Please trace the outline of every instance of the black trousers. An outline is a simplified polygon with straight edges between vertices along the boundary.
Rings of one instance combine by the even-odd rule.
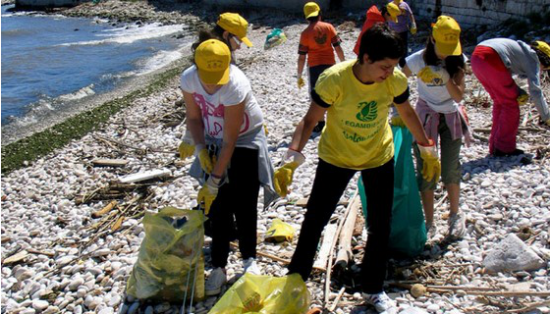
[[[368,237],[363,262],[361,276],[362,290],[367,293],[377,293],[383,291],[383,284],[386,274],[388,254],[388,247],[393,199],[394,165],[394,159],[379,167],[361,171],[366,193],[368,210],[367,225]],[[350,180],[356,172],[355,170],[336,167],[320,159],[316,173],[311,194],[307,206],[307,211],[302,226],[297,247],[288,268],[290,273],[299,273],[305,281],[309,276],[313,265],[316,252],[322,232],[336,208],[338,202]]]
[[[241,254],[244,259],[256,256],[257,232],[257,206],[260,183],[258,175],[258,150],[240,147],[236,147],[233,154],[227,173],[228,182],[222,185],[215,200],[212,205],[209,215],[212,229],[212,240],[211,249],[212,263],[214,267],[226,267],[230,247],[229,243],[234,232],[233,220],[236,222],[237,232]]]
[[[322,73],[325,70],[331,67],[333,65],[318,65],[309,68],[309,73],[310,89],[309,91],[311,95],[311,93],[314,89],[316,83],[319,77]]]

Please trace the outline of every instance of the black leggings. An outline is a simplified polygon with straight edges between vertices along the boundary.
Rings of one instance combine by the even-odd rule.
[[[257,207],[260,184],[258,173],[258,150],[240,147],[236,147],[232,156],[227,175],[229,182],[222,185],[215,200],[212,205],[209,215],[212,229],[212,240],[211,249],[212,263],[214,267],[225,267],[230,249],[229,244],[233,234],[233,222],[235,218],[237,230],[237,236],[242,257],[245,259],[256,256],[257,222]]]
[[[362,288],[365,293],[380,293],[383,289],[383,283],[386,273],[388,254],[388,247],[393,199],[394,163],[393,159],[379,167],[361,171],[367,198],[368,213],[367,222],[368,237],[365,249],[361,275]],[[357,170],[336,167],[320,159],[319,162],[311,194],[307,206],[307,212],[301,228],[298,244],[289,267],[289,273],[299,273],[305,281],[309,276],[313,265],[316,252],[322,232],[336,208],[338,202],[350,180]]]

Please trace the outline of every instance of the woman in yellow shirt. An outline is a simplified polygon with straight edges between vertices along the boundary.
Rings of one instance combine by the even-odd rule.
[[[320,237],[349,181],[357,171],[361,171],[368,201],[369,214],[367,220],[368,236],[361,276],[363,295],[366,302],[372,305],[380,312],[385,311],[392,312],[396,310],[395,303],[383,292],[383,283],[386,273],[393,193],[394,170],[392,134],[388,121],[388,109],[394,102],[402,118],[421,147],[424,164],[423,174],[429,178],[439,176],[440,166],[433,142],[427,137],[415,112],[408,100],[409,94],[406,76],[395,67],[405,52],[400,37],[383,24],[377,24],[362,35],[358,59],[339,63],[324,71],[312,92],[312,103],[306,115],[297,127],[285,158],[286,164],[275,172],[275,188],[280,195],[285,196],[292,181],[293,172],[306,158],[300,153],[320,118],[327,112],[326,126],[322,133],[318,149],[319,161],[297,247],[289,268],[289,273],[299,273],[305,281],[309,276]],[[376,46],[367,43],[377,42]]]

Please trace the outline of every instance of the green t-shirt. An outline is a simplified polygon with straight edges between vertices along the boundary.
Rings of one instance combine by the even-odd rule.
[[[333,66],[322,73],[315,86],[315,91],[323,101],[330,105],[327,111],[326,126],[321,137],[318,149],[320,158],[329,163],[339,167],[360,170],[378,167],[388,162],[393,157],[394,153],[392,134],[388,121],[388,112],[394,98],[401,95],[407,91],[408,85],[406,76],[399,69],[394,69],[394,73],[381,83],[365,84],[359,81],[353,73],[352,68],[357,60],[350,60]]]

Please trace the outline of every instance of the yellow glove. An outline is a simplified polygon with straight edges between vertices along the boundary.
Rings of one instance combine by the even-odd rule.
[[[275,171],[274,180],[274,187],[276,192],[282,197],[286,197],[288,194],[288,188],[292,182],[295,169],[305,161],[305,157],[300,153],[292,149],[288,149],[283,160],[285,163],[283,166]]]
[[[520,87],[518,87],[518,90],[519,94],[517,98],[517,101],[519,105],[523,105],[527,104],[527,103],[529,99],[529,95],[525,90]]]
[[[399,115],[396,115],[391,117],[391,124],[394,126],[402,127],[406,127],[406,126],[402,119]]]
[[[214,165],[213,160],[210,156],[208,150],[205,148],[201,148],[197,147],[196,150],[199,150],[197,155],[199,159],[201,167],[205,172],[209,174],[212,172]]]
[[[301,77],[299,77],[297,83],[299,89],[301,89],[304,85],[305,87],[305,82],[303,78]]]
[[[441,174],[441,166],[437,152],[437,149],[435,145],[431,139],[429,146],[425,146],[418,144],[418,145],[423,163],[422,174],[423,178],[427,181],[437,181]]]
[[[545,121],[545,122],[547,126],[550,126],[550,118]]]
[[[264,128],[264,131],[266,136],[269,135],[269,131],[267,127],[267,124],[265,123],[263,124]]]
[[[199,206],[202,202],[205,210],[205,215],[208,215],[210,210],[211,206],[216,198],[218,193],[219,187],[220,179],[217,179],[211,176],[209,178],[200,190],[198,196],[198,201]]]
[[[185,159],[194,155],[195,150],[195,146],[184,141],[182,141],[178,149],[180,155],[180,159],[184,160]]]
[[[448,73],[444,68],[437,66],[427,66],[420,70],[417,75],[424,83],[433,85],[438,86],[444,86],[448,81],[450,77]]]
[[[414,35],[417,33],[417,27],[415,22],[412,22],[410,30],[411,34]]]

